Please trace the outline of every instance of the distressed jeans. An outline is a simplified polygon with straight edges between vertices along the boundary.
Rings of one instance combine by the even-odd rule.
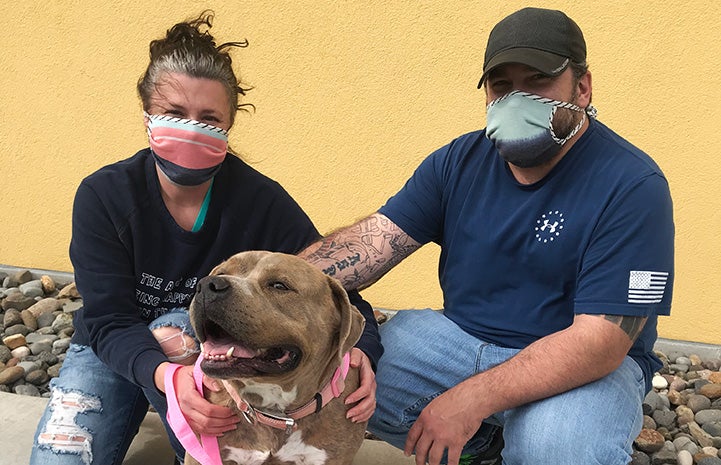
[[[463,453],[476,454],[488,448],[488,439],[498,426],[502,426],[505,444],[502,455],[504,465],[548,464],[559,465],[621,465],[631,462],[632,444],[642,427],[642,402],[645,395],[644,373],[633,359],[627,356],[620,367],[602,379],[558,395],[498,413],[487,419],[472,439],[466,444]],[[477,339],[464,331],[440,312],[429,310],[400,311],[379,329],[385,350],[379,362],[376,376],[377,388],[377,408],[367,427],[371,432],[398,448],[403,448],[408,431],[428,403],[451,387],[472,376],[495,366],[514,356],[520,350],[500,347]],[[543,377],[536,381],[543,384]]]
[[[182,464],[184,457],[184,450],[170,429],[165,418],[167,409],[165,397],[155,389],[144,389],[114,372],[98,358],[89,346],[70,344],[59,376],[51,381],[51,396],[36,431],[30,461],[30,465],[88,465],[93,464],[120,465],[151,404],[159,414],[167,431],[171,445]],[[162,326],[177,326],[194,337],[187,313],[181,310],[175,310],[156,319],[149,326],[150,330]]]

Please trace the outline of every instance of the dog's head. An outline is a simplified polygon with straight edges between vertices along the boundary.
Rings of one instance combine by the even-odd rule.
[[[359,311],[349,303],[347,294],[338,281],[327,276],[303,260],[295,256],[278,253],[252,251],[237,254],[219,265],[200,281],[190,308],[191,322],[203,347],[202,370],[210,377],[230,380],[240,390],[249,385],[268,384],[278,386],[285,392],[302,390],[305,385],[314,391],[327,380],[345,353],[351,349],[362,333],[364,320]]]

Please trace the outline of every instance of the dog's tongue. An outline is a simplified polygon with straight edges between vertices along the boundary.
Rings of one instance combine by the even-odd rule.
[[[252,358],[258,355],[258,352],[251,350],[244,346],[236,343],[231,343],[215,342],[207,339],[202,345],[204,354],[211,355],[228,355],[228,352],[232,350],[232,357],[239,358]]]

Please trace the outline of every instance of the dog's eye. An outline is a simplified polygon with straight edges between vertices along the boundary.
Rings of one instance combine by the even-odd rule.
[[[274,281],[276,282],[271,282],[270,285],[273,288],[277,290],[281,290],[285,291],[290,290],[288,286],[284,283],[279,281]]]

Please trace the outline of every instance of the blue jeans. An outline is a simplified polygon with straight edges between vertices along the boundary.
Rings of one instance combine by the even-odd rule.
[[[89,346],[71,344],[58,377],[51,381],[51,397],[36,430],[30,461],[30,465],[88,465],[93,464],[120,465],[151,404],[159,414],[168,433],[170,443],[182,464],[185,451],[166,422],[167,403],[164,396],[154,389],[144,389],[114,372],[98,358]],[[195,337],[186,311],[179,309],[169,312],[150,323],[150,330],[162,326],[175,326]]]
[[[474,454],[486,449],[490,435],[501,425],[506,445],[502,453],[504,465],[550,464],[559,465],[608,465],[625,464],[631,462],[632,444],[642,427],[642,402],[645,395],[644,373],[633,359],[627,357],[619,368],[602,379],[558,395],[498,413],[487,419],[476,434],[466,445],[463,452]],[[377,369],[377,408],[367,427],[371,432],[398,448],[403,448],[408,431],[428,403],[451,387],[514,356],[520,350],[501,347],[481,341],[468,334],[439,312],[428,310],[400,311],[379,329],[385,350]]]

